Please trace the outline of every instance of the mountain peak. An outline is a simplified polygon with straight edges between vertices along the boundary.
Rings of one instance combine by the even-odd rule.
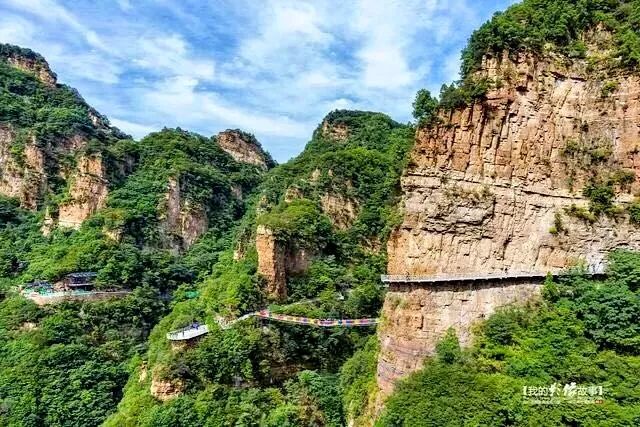
[[[262,146],[253,135],[238,129],[228,129],[217,134],[216,140],[219,146],[232,157],[239,162],[252,164],[257,166],[264,170],[270,169],[275,163],[269,154],[263,150]]]
[[[57,75],[50,69],[49,65],[43,56],[29,49],[9,44],[0,44],[0,60],[4,60],[13,66],[25,72],[33,74],[44,84],[51,87],[55,87],[57,83]]]

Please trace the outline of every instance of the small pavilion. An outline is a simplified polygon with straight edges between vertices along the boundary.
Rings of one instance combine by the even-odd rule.
[[[65,290],[83,290],[87,291],[92,290],[94,286],[93,282],[97,275],[97,273],[93,272],[73,272],[64,277],[63,284]]]

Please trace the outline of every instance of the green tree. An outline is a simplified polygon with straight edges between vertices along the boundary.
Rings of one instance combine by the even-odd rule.
[[[413,115],[419,124],[427,124],[432,122],[436,117],[438,107],[439,103],[437,99],[431,95],[430,91],[421,88],[417,93],[413,102]]]

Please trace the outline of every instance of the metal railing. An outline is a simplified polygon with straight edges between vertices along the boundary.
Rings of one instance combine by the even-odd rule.
[[[167,339],[174,341],[188,340],[208,333],[209,329],[207,325],[200,325],[196,327],[191,326],[170,332],[167,335]]]
[[[435,283],[458,282],[493,281],[515,279],[539,279],[544,278],[549,274],[555,277],[565,275],[572,274],[567,271],[550,271],[548,272],[539,271],[535,272],[503,272],[480,274],[469,274],[447,275],[443,274],[429,275],[381,275],[381,281],[384,283]],[[588,275],[602,275],[605,271],[604,265],[590,266],[584,273]]]

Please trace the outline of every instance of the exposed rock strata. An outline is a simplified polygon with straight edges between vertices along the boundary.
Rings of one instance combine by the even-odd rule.
[[[349,127],[347,125],[340,123],[329,123],[326,119],[322,124],[321,129],[322,135],[327,138],[342,142],[346,140],[349,137],[350,133]]]
[[[252,164],[257,166],[263,170],[267,170],[270,166],[270,160],[262,149],[255,141],[251,141],[244,133],[236,130],[229,130],[221,132],[217,135],[217,142],[219,146],[238,162]]]
[[[30,58],[16,53],[14,54],[10,54],[5,58],[11,65],[25,72],[32,74],[45,85],[52,87],[56,85],[57,81],[56,74],[52,72],[47,63],[44,59]]]
[[[454,328],[462,346],[471,344],[471,327],[473,323],[490,315],[499,307],[514,303],[524,302],[539,294],[540,283],[524,282],[515,280],[497,283],[461,284],[443,284],[421,287],[404,287],[392,288],[387,294],[382,315],[383,321],[379,335],[381,344],[377,372],[378,384],[383,396],[390,393],[396,380],[421,368],[425,357],[433,354],[438,339],[444,335],[449,328]]]
[[[579,258],[598,263],[610,249],[635,242],[640,235],[639,230],[603,219],[592,227],[582,221],[574,222],[565,240],[560,241],[548,233],[553,224],[555,213],[572,204],[587,206],[582,190],[594,165],[582,169],[575,166],[565,152],[569,141],[582,141],[587,145],[603,141],[611,148],[611,158],[605,166],[632,170],[637,174],[640,169],[640,128],[636,125],[640,112],[640,80],[637,76],[623,75],[617,77],[618,89],[606,97],[602,96],[602,81],[593,81],[578,69],[565,69],[549,60],[545,61],[522,55],[514,62],[507,59],[486,61],[484,74],[490,78],[512,79],[501,88],[490,91],[485,102],[453,112],[443,125],[419,131],[409,167],[402,181],[405,215],[403,224],[389,243],[389,273],[406,274],[545,269],[559,269]],[[630,201],[640,187],[636,181],[627,193],[618,194],[618,201]],[[475,197],[484,192],[486,197]]]
[[[175,398],[181,395],[185,388],[184,382],[181,380],[165,380],[158,377],[157,371],[153,371],[150,390],[151,395],[160,401],[165,402]]]
[[[500,83],[488,93],[485,100],[442,116],[442,122],[428,128],[419,129],[409,165],[402,179],[404,220],[388,242],[388,274],[431,275],[557,271],[578,262],[585,262],[595,268],[601,266],[609,250],[622,247],[640,248],[640,228],[629,223],[624,213],[615,219],[602,216],[593,224],[567,214],[566,209],[572,205],[588,208],[589,200],[583,196],[583,188],[594,176],[625,170],[637,176],[640,169],[640,77],[624,74],[606,77],[617,83],[611,91],[602,90],[606,81],[587,72],[584,63],[570,64],[556,58],[539,59],[522,53],[515,60],[508,57],[486,59],[477,77],[485,77]],[[385,394],[390,391],[395,380],[420,367],[425,356],[432,354],[437,341],[450,326],[456,329],[463,344],[469,343],[469,326],[505,303],[525,300],[537,292],[535,285],[516,284],[484,289],[418,289],[388,293],[383,310],[385,321],[379,329],[381,349],[378,371],[378,383]],[[624,207],[640,189],[637,180],[627,188],[616,188],[616,203]],[[584,163],[585,157],[590,150],[600,150],[601,159]],[[557,218],[561,219],[563,231],[553,233]],[[572,145],[580,149],[577,157],[569,152]]]
[[[258,273],[263,277],[266,282],[266,291],[268,298],[276,300],[284,300],[287,295],[287,277],[292,274],[300,274],[307,270],[310,264],[313,254],[306,249],[295,246],[278,240],[272,230],[262,225],[259,225],[256,232],[256,248],[258,255]]]
[[[178,250],[188,249],[199,237],[207,231],[208,227],[208,218],[206,210],[204,206],[192,203],[183,196],[178,178],[171,178],[168,183],[167,193],[159,209],[162,213],[160,218],[161,222],[161,233],[165,240],[165,244],[169,247]]]
[[[359,207],[357,201],[340,194],[326,193],[320,198],[320,205],[322,210],[330,219],[335,228],[342,230],[345,230],[352,226],[359,213]]]
[[[83,156],[78,161],[77,167],[72,178],[72,183],[69,192],[69,201],[63,204],[59,207],[58,220],[58,225],[62,227],[73,228],[79,228],[83,221],[98,210],[104,206],[108,195],[108,183],[106,179],[106,174],[101,156]]]
[[[19,199],[23,208],[36,209],[47,189],[47,175],[45,171],[45,155],[42,149],[36,145],[34,137],[24,137],[27,139],[22,147],[16,150],[15,144],[18,137],[12,128],[5,126],[0,126],[0,194],[10,197],[14,197]]]

